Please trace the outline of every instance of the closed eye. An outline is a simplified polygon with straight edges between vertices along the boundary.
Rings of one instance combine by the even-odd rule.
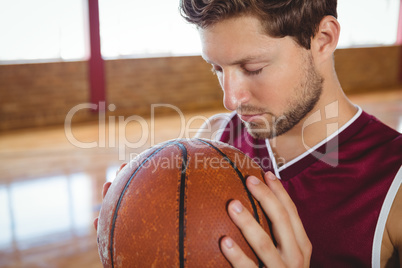
[[[257,75],[261,73],[263,69],[263,68],[253,71],[250,71],[246,69],[244,69],[245,73],[248,75]]]

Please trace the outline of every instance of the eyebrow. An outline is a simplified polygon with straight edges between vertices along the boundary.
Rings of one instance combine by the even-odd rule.
[[[231,63],[230,65],[243,65],[247,63],[251,62],[257,59],[261,59],[263,57],[259,56],[249,56],[244,58],[243,58],[239,60],[237,60]]]
[[[248,56],[243,58],[232,62],[227,65],[243,65],[248,63],[257,59],[261,59],[263,60],[262,56]],[[215,64],[215,63],[210,61],[207,59],[203,57],[206,62],[210,64]]]

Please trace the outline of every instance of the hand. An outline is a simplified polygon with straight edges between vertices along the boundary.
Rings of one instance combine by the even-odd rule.
[[[250,213],[238,200],[234,200],[228,205],[228,211],[229,215],[233,221],[239,228],[250,245],[266,267],[309,267],[312,246],[305,231],[295,205],[278,179],[270,172],[266,172],[265,177],[266,185],[259,180],[252,176],[247,178],[247,187],[253,195],[260,203],[267,216],[271,220],[272,224],[273,235],[277,243],[276,247],[269,235],[263,230]],[[258,267],[254,262],[245,255],[239,246],[229,237],[224,237],[221,241],[221,250],[233,267]]]
[[[106,194],[108,190],[111,185],[111,182],[108,182],[104,183],[102,191],[102,201],[106,195]],[[97,231],[99,217],[96,217],[93,222],[95,230]],[[116,177],[117,175],[120,171],[121,171],[123,167],[127,165],[127,163],[123,163],[116,173]]]

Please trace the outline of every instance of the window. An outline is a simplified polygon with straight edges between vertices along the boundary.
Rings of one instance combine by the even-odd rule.
[[[395,44],[397,36],[400,0],[338,0],[338,19],[341,25],[341,34],[338,47],[366,46],[385,45],[391,45]]]
[[[182,55],[200,54],[201,49],[197,31],[194,26],[189,24],[180,16],[179,9],[179,0],[161,0],[157,1],[129,0],[99,0],[100,18],[101,48],[103,57],[108,58],[118,58],[132,56],[140,57]]]
[[[87,0],[0,0],[0,63],[38,61],[84,60],[87,56],[86,45],[87,17]],[[155,0],[151,1],[135,0],[99,0],[102,55],[106,58],[142,57],[186,55],[199,55],[201,50],[198,34],[194,26],[186,23],[179,13],[179,0]],[[395,44],[397,33],[400,0],[338,0],[338,7],[339,20],[342,26],[339,47],[386,45]]]
[[[8,61],[42,61],[65,60],[80,60],[85,58],[86,54],[85,47],[86,11],[85,5],[87,0],[0,0],[0,61],[4,63]]]
[[[194,26],[187,24],[179,14],[178,8],[179,0],[144,1],[140,0],[100,0],[100,18],[102,55],[107,58],[142,57],[196,54],[200,54],[201,48],[197,32]],[[397,34],[399,10],[399,0],[385,0],[381,1],[375,0],[338,0],[338,13],[341,26],[341,34],[338,47],[389,45],[395,44]]]

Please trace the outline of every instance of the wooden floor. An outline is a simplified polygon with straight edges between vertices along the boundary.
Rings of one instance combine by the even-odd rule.
[[[193,133],[180,133],[180,126],[184,126],[188,129],[196,129],[205,118],[219,111],[206,111],[198,114],[186,114],[184,121],[177,115],[157,118],[152,126],[149,119],[133,121],[129,123],[103,124],[96,123],[75,125],[65,128],[64,126],[14,131],[0,134],[0,267],[102,267],[97,252],[96,235],[92,226],[93,218],[98,214],[101,201],[101,189],[105,180],[112,180],[116,170],[121,164],[151,145],[169,139],[181,137],[189,137]],[[390,126],[402,132],[402,89],[383,92],[349,96],[352,101]]]

